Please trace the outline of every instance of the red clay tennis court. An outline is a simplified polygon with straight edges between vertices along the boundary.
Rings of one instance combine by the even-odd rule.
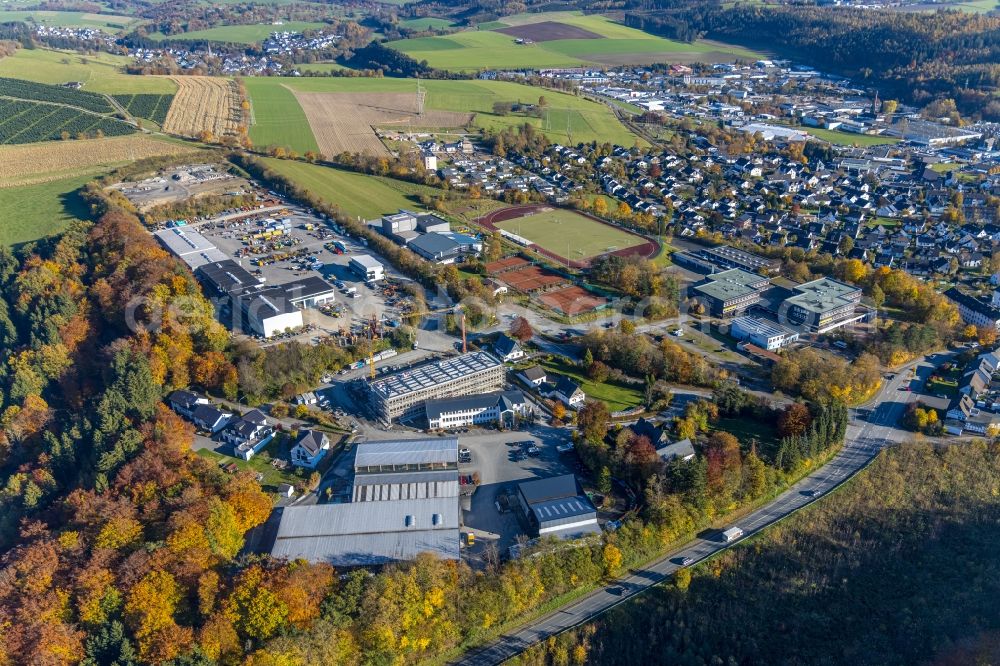
[[[529,266],[530,262],[525,259],[518,256],[512,256],[485,264],[484,267],[487,273],[493,276],[517,269]]]
[[[521,269],[502,273],[496,279],[500,280],[516,290],[525,293],[532,293],[568,283],[566,279],[559,275],[534,266],[529,266]]]
[[[582,314],[593,311],[606,305],[608,300],[600,296],[596,296],[577,286],[571,286],[566,288],[539,295],[538,300],[553,310],[569,316]]]

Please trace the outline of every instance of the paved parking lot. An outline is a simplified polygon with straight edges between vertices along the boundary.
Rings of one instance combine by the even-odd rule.
[[[282,284],[311,275],[321,276],[332,284],[343,283],[336,296],[333,316],[316,309],[308,309],[303,312],[304,323],[315,328],[297,337],[304,342],[318,336],[337,334],[340,330],[369,321],[373,316],[397,321],[400,317],[399,303],[385,297],[378,286],[370,287],[348,268],[351,257],[367,253],[385,265],[386,276],[399,283],[413,282],[357,240],[337,234],[323,220],[304,208],[287,205],[286,212],[276,211],[269,214],[275,219],[291,218],[292,227],[287,237],[296,242],[281,250],[299,252],[306,257],[313,257],[324,266],[316,272],[299,259],[284,259],[262,266],[255,265],[254,260],[269,253],[239,256],[246,246],[241,239],[248,231],[258,229],[256,221],[243,226],[230,221],[208,222],[199,225],[198,230],[221,250],[264,279],[265,284]],[[418,343],[420,347],[436,351],[453,350],[454,338],[445,334],[440,318],[426,318],[418,329]],[[346,252],[340,255],[325,247],[335,240],[345,244]],[[354,294],[345,293],[345,289],[354,289]],[[305,229],[309,225],[314,226],[312,230]]]
[[[500,513],[495,504],[500,493],[509,488],[515,488],[518,481],[555,476],[574,471],[566,464],[575,458],[563,458],[556,450],[556,446],[570,442],[570,431],[543,425],[537,425],[522,431],[495,432],[489,431],[459,435],[459,446],[471,450],[472,462],[459,465],[460,473],[467,474],[478,472],[481,482],[464,514],[465,531],[475,533],[477,543],[465,553],[473,563],[479,560],[487,544],[494,542],[502,555],[510,545],[516,544],[517,537],[524,533],[514,511]],[[533,441],[541,451],[539,457],[528,457],[519,461],[513,460],[513,453],[521,448],[506,445],[511,441]]]

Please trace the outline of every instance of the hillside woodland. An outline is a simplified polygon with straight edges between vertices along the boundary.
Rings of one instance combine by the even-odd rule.
[[[1000,445],[979,443],[938,448],[916,442],[886,451],[845,488],[751,541],[677,576],[672,585],[660,587],[607,614],[599,621],[538,647],[519,661],[527,665],[588,663],[601,665],[651,663],[704,664],[834,664],[993,663],[997,657],[995,633],[1000,626],[998,562],[995,556],[995,534],[1000,512],[996,489],[1000,483]]]

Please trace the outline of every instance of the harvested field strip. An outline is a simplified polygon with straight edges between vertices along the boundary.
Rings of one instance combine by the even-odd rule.
[[[581,27],[553,21],[544,21],[538,23],[500,28],[494,31],[522,39],[527,39],[537,42],[571,39],[602,39],[604,36]]]
[[[471,122],[473,114],[448,111],[427,111],[418,115],[415,94],[403,93],[309,93],[296,92],[295,96],[306,115],[322,154],[332,156],[344,152],[356,152],[372,155],[389,155],[388,151],[371,128],[384,125],[441,128],[462,126]]]
[[[239,94],[235,82],[227,79],[195,76],[173,77],[178,86],[178,91],[165,118],[163,125],[164,131],[185,136],[196,136],[205,130],[216,137],[236,135],[241,122],[241,112]]]
[[[123,137],[39,143],[28,145],[0,147],[0,188],[11,187],[43,183],[83,173],[95,172],[102,168],[120,165],[155,156],[190,154],[194,156],[202,151],[180,143],[141,135],[134,137]]]

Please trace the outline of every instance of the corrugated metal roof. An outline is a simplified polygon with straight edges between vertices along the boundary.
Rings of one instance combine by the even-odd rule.
[[[355,468],[400,465],[446,463],[457,463],[458,455],[458,438],[430,438],[399,440],[388,440],[362,443],[356,449]]]
[[[277,534],[271,553],[275,557],[291,559],[301,558],[314,562],[326,562],[339,566],[376,565],[411,559],[421,552],[431,552],[443,558],[459,559],[459,510],[457,498],[443,498],[287,507],[283,509]]]
[[[576,497],[580,492],[576,478],[572,473],[560,476],[523,482],[517,487],[527,503],[531,505],[540,502],[546,502],[558,499]]]

